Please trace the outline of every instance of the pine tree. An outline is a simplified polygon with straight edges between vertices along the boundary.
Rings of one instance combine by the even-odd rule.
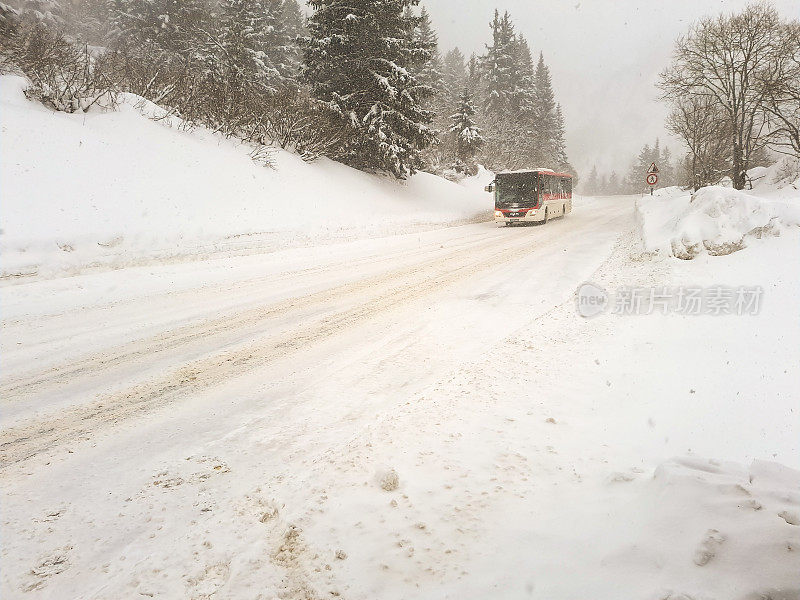
[[[61,26],[64,22],[64,9],[62,0],[23,0],[17,3],[19,8],[18,13],[24,19],[28,19],[42,22],[54,26]]]
[[[608,178],[605,174],[598,180],[598,195],[607,195],[609,192],[609,182]]]
[[[287,26],[284,20],[284,0],[260,0],[264,14],[262,22],[263,27],[262,34],[263,41],[262,50],[267,58],[266,62],[275,68],[278,76],[276,82],[279,86],[284,87],[293,81],[297,75],[298,63],[298,52],[296,44],[291,37]]]
[[[569,161],[566,149],[566,139],[565,122],[562,110],[560,104],[556,104],[556,115],[554,137],[555,163],[559,170],[569,173],[575,173],[575,170]]]
[[[432,124],[436,131],[437,136],[448,127],[449,123],[447,118],[453,108],[446,95],[443,74],[444,66],[438,46],[438,35],[433,27],[428,11],[424,6],[421,11],[417,27],[414,30],[414,41],[422,48],[429,52],[429,58],[421,63],[413,73],[419,83],[433,90],[433,94],[422,103],[423,107],[432,112]],[[426,162],[436,164],[439,160],[438,152],[426,154]],[[438,140],[434,147],[438,145]]]
[[[17,32],[19,15],[17,10],[4,2],[0,2],[0,50],[10,41],[12,37]]]
[[[412,4],[414,0],[311,0],[310,4],[316,11],[308,21],[309,36],[304,39],[304,76],[310,84],[315,97],[326,103],[332,117],[343,125],[349,135],[344,144],[342,159],[357,168],[386,170],[401,178],[413,173],[420,164],[419,152],[435,141],[435,134],[429,126],[433,115],[422,106],[434,93],[433,89],[420,83],[413,74],[413,66],[430,58],[430,52],[408,36],[419,24],[419,17],[404,16],[404,9]]]
[[[620,186],[619,177],[615,171],[612,172],[609,178],[607,194],[610,195],[616,195],[621,193]]]
[[[267,54],[267,35],[271,25],[270,19],[272,15],[262,0],[221,0],[219,7],[220,12],[216,31],[207,35],[205,43],[198,53],[202,58],[203,113],[197,118],[228,134],[241,134],[245,127],[254,120],[254,113],[260,112],[266,99],[276,92],[281,79],[280,73]]]
[[[193,56],[208,40],[198,32],[212,29],[206,25],[210,15],[204,0],[115,0],[115,7],[113,19],[115,32],[119,39],[125,40],[132,38],[140,42],[153,44],[165,50],[176,52],[186,56]]]
[[[112,29],[114,6],[114,0],[72,0],[71,4],[66,13],[67,26],[69,30],[75,33],[80,40],[95,45],[103,45],[109,40]]]
[[[536,120],[535,89],[535,74],[531,52],[526,39],[521,35],[515,40],[514,49],[515,71],[517,75],[512,96],[511,116],[512,122],[506,125],[506,133],[510,142],[516,150],[520,159],[519,167],[528,167],[537,162],[538,149],[537,140],[538,124]]]
[[[592,196],[598,194],[599,188],[598,172],[597,171],[596,165],[594,165],[586,182],[583,189],[584,189],[586,194]]]
[[[415,40],[419,46],[429,52],[429,58],[423,61],[417,75],[418,80],[423,84],[434,89],[437,94],[444,88],[442,59],[438,47],[438,36],[433,27],[427,9],[423,6],[419,19],[419,23],[415,30]]]
[[[475,110],[471,93],[465,88],[462,95],[458,110],[451,118],[452,124],[449,130],[455,137],[456,158],[463,163],[467,163],[472,160],[485,141],[474,119]]]
[[[501,18],[499,11],[495,10],[494,18],[490,25],[492,32],[492,44],[487,47],[487,54],[481,58],[482,67],[486,84],[486,98],[484,102],[484,108],[487,115],[492,119],[499,120],[509,118],[516,90],[516,83],[518,75],[515,61],[517,51],[513,25],[507,11]]]
[[[282,20],[285,33],[290,45],[290,50],[287,56],[287,62],[290,68],[291,77],[296,77],[299,72],[302,62],[302,56],[299,44],[299,39],[307,35],[307,33],[304,16],[298,0],[283,0]]]
[[[646,187],[644,181],[647,171],[654,160],[654,152],[649,144],[645,144],[639,154],[634,161],[628,174],[627,181],[628,190],[632,193],[643,190]],[[656,145],[659,145],[657,140]]]
[[[512,105],[515,112],[524,118],[530,120],[535,117],[535,75],[531,52],[526,39],[521,35],[515,40],[514,49],[515,71],[517,75],[515,82],[515,88],[512,93]]]
[[[522,168],[532,166],[530,158],[535,147],[534,132],[530,107],[530,51],[524,39],[520,40],[515,34],[510,15],[506,12],[501,16],[497,10],[490,25],[492,32],[492,44],[487,46],[487,54],[480,58],[481,76],[478,91],[485,119],[487,141],[484,162],[492,168]]]
[[[463,90],[467,83],[467,73],[464,56],[457,46],[444,55],[442,77],[445,91],[451,104],[455,106],[459,100],[458,90]]]
[[[661,162],[661,158],[662,156],[660,142],[659,138],[656,138],[654,147],[651,152],[650,158],[650,162],[648,165],[648,169],[653,162],[658,166]]]
[[[258,0],[220,0],[219,37],[211,46],[212,51],[219,47],[219,61],[222,66],[222,75],[230,85],[239,85],[245,88],[260,88],[264,91],[274,91],[283,78],[277,64],[273,63],[268,51],[275,52],[273,44],[276,27],[276,7],[274,2]]]
[[[482,107],[485,106],[488,93],[487,91],[486,80],[483,76],[481,62],[480,58],[473,52],[468,61],[466,71],[466,85],[472,93],[475,100],[476,108],[478,114],[483,115]]]
[[[481,75],[480,62],[478,57],[474,52],[470,57],[467,67],[467,78],[469,87],[474,90],[481,79]]]
[[[665,146],[662,152],[660,160],[658,164],[660,173],[659,175],[660,183],[665,187],[677,185],[675,173],[675,166],[673,165],[671,152],[668,146]]]
[[[535,110],[537,129],[537,143],[540,154],[537,159],[545,164],[551,164],[557,167],[561,157],[559,157],[559,128],[557,110],[549,69],[545,63],[541,52],[535,73]]]

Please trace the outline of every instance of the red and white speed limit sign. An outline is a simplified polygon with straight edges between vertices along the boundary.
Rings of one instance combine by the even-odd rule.
[[[654,173],[651,173],[647,174],[646,179],[647,184],[651,186],[655,186],[658,182],[658,175]]]

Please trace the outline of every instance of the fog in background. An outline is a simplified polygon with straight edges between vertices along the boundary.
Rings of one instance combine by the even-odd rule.
[[[488,25],[496,7],[510,12],[517,31],[527,38],[536,59],[541,50],[550,68],[555,92],[565,114],[569,158],[580,174],[586,176],[594,163],[603,170],[615,170],[621,175],[627,172],[631,158],[647,143],[653,143],[656,137],[682,155],[685,150],[663,128],[666,106],[658,100],[658,90],[654,87],[659,72],[668,64],[675,38],[685,32],[693,21],[702,16],[737,11],[749,4],[746,0],[670,0],[666,2],[646,2],[630,0],[567,1],[563,0],[503,0],[501,4],[488,0],[423,0],[438,31],[441,54],[457,45],[467,57],[473,52],[483,54],[491,33]],[[785,17],[800,17],[800,0],[777,0],[772,3]]]

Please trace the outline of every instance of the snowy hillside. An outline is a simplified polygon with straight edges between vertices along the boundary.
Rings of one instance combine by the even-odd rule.
[[[250,148],[203,129],[183,131],[178,120],[155,121],[142,114],[157,115],[160,109],[126,93],[117,112],[56,113],[23,97],[25,82],[21,77],[5,76],[0,77],[0,122],[2,137],[0,167],[3,195],[0,203],[2,271],[3,277],[78,271],[88,265],[122,266],[150,259],[227,252],[266,251],[303,244],[384,235],[389,232],[411,231],[489,217],[490,199],[482,190],[486,174],[458,185],[423,172],[404,182],[363,173],[326,159],[308,165],[289,152],[277,151],[274,156],[275,170],[256,164],[249,156]]]

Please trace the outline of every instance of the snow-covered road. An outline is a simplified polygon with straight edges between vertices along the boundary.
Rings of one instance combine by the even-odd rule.
[[[3,596],[41,598],[549,598],[678,598],[694,589],[728,598],[742,586],[737,554],[752,552],[752,539],[720,532],[733,558],[702,567],[691,557],[724,543],[714,537],[729,517],[725,502],[741,502],[735,488],[748,479],[757,489],[745,492],[768,510],[749,511],[746,526],[769,547],[750,559],[765,583],[784,590],[792,581],[775,548],[798,554],[797,499],[774,491],[789,474],[762,462],[748,470],[692,458],[663,462],[689,450],[741,461],[770,457],[789,463],[796,446],[797,423],[743,440],[740,420],[768,428],[775,422],[749,406],[738,407],[726,432],[711,432],[731,397],[718,391],[720,376],[702,377],[709,362],[692,349],[658,373],[658,352],[674,350],[696,326],[717,333],[719,320],[664,324],[666,318],[581,320],[575,313],[573,293],[587,279],[610,285],[675,283],[671,266],[636,259],[633,198],[585,199],[569,217],[536,227],[501,229],[487,223],[261,255],[145,266],[4,287],[1,464]],[[798,369],[790,354],[768,368],[777,412],[791,406]],[[720,342],[733,351],[754,347],[745,333]],[[694,502],[703,505],[681,524],[682,506]],[[730,373],[731,390],[754,392]],[[687,556],[672,560],[672,551],[685,545]]]
[[[413,357],[408,368],[392,365],[390,386],[431,383],[429,377],[470,357],[566,298],[608,255],[624,216],[632,210],[630,203],[622,203],[601,214],[586,210],[566,222],[554,222],[550,227],[498,229],[489,223],[351,244],[186,265],[130,269],[11,287],[5,291],[3,352],[5,376],[0,392],[5,399],[3,465],[12,464],[90,432],[95,436],[107,425],[175,403],[183,404],[194,395],[255,371],[273,383],[290,371],[315,376],[298,378],[303,385],[317,380],[328,357],[337,359],[330,366],[336,373],[366,349],[387,361],[398,355]],[[345,369],[358,380],[375,375],[374,365],[360,373]]]

